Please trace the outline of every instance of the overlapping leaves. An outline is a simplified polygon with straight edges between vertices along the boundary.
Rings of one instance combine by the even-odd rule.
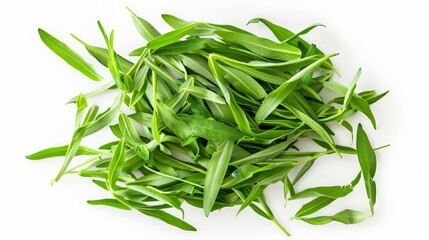
[[[344,127],[354,135],[353,127],[348,120],[356,111],[368,116],[375,129],[376,123],[370,106],[388,93],[378,94],[374,91],[355,92],[361,69],[348,88],[332,80],[335,70],[331,60],[337,53],[325,54],[315,45],[303,40],[302,36],[321,24],[316,24],[296,33],[262,18],[252,19],[249,23],[262,23],[272,31],[278,41],[259,37],[235,26],[184,20],[171,15],[163,15],[163,19],[175,29],[164,34],[157,31],[150,23],[129,10],[138,33],[148,42],[129,53],[137,58],[133,61],[119,55],[114,48],[114,32],[107,33],[98,22],[106,46],[93,46],[74,36],[97,61],[108,69],[114,80],[96,89],[74,97],[68,102],[77,104],[75,130],[68,144],[42,150],[26,157],[33,160],[63,156],[64,162],[54,181],[58,180],[66,174],[77,173],[81,176],[92,178],[96,185],[110,192],[110,198],[87,201],[93,205],[103,205],[126,210],[133,209],[182,229],[194,232],[194,226],[164,210],[172,208],[183,213],[183,202],[202,209],[207,216],[214,210],[239,205],[238,213],[248,207],[261,216],[273,222],[288,236],[286,229],[280,225],[265,200],[264,190],[273,183],[281,182],[285,190],[284,198],[292,200],[312,198],[297,211],[294,218],[312,224],[324,224],[335,221],[347,224],[357,223],[374,214],[376,198],[375,178],[376,164],[375,151],[361,125],[357,127],[356,149],[339,145],[335,141],[331,121]],[[333,154],[356,154],[361,168],[358,175],[347,186],[317,186],[297,191],[297,184],[322,156]],[[89,63],[68,46],[43,30],[39,29],[41,40],[57,55],[92,80],[101,80],[100,76]],[[348,197],[362,177],[366,188],[371,214],[347,209],[330,216],[311,216],[340,198]],[[117,139],[105,143],[97,149],[82,146],[83,138],[108,127]],[[88,107],[88,100],[110,89],[120,93],[111,106],[100,114],[98,106]],[[309,138],[325,151],[300,150],[297,144],[302,138]],[[339,95],[327,102],[319,93],[325,88]],[[89,158],[71,167],[73,158],[89,155]]]

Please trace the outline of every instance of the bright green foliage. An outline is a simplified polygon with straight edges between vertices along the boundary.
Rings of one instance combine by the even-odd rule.
[[[74,173],[89,178],[111,196],[87,202],[92,205],[103,205],[125,210],[135,210],[186,231],[196,231],[194,227],[164,209],[173,209],[183,214],[182,203],[186,203],[202,209],[207,217],[212,211],[227,207],[238,206],[238,213],[248,207],[262,217],[271,221],[287,235],[287,231],[277,220],[265,200],[264,190],[272,184],[279,182],[283,184],[284,198],[291,201],[307,201],[292,218],[319,225],[334,221],[349,224],[357,223],[373,215],[376,198],[376,155],[367,135],[360,124],[355,128],[348,119],[356,112],[362,112],[376,128],[376,121],[370,106],[388,93],[378,94],[374,91],[356,92],[361,69],[347,86],[332,80],[336,72],[332,62],[337,53],[324,54],[316,45],[303,40],[303,36],[322,24],[314,24],[296,33],[262,18],[254,18],[248,23],[262,23],[271,30],[277,40],[263,38],[235,26],[184,20],[171,15],[161,16],[173,30],[162,35],[147,21],[128,9],[138,33],[148,42],[142,46],[135,46],[130,54],[134,60],[120,56],[114,49],[114,32],[107,33],[102,25],[98,23],[106,46],[92,46],[73,35],[94,59],[110,70],[112,80],[92,91],[79,94],[67,103],[76,103],[75,129],[67,145],[48,148],[27,156],[30,161],[63,156],[64,160],[54,182],[66,174]],[[361,168],[350,183],[333,186],[302,186],[296,184],[309,173],[312,167],[322,164],[322,155],[341,156],[343,154],[356,154]],[[340,211],[332,216],[311,216],[340,198],[346,198],[363,178],[370,205],[370,214],[348,209]],[[39,28],[40,38],[52,51],[92,80],[102,80],[90,64],[66,45]],[[96,133],[103,129],[110,129],[114,137],[98,148],[88,148],[92,143],[84,141],[86,136]],[[89,105],[91,98],[102,93],[117,95],[110,107],[101,112],[96,105]],[[339,145],[334,137],[337,130],[348,130],[356,142],[356,148]],[[320,92],[325,89],[336,94],[333,99],[325,99]],[[296,145],[304,138],[323,151],[311,149],[310,145]],[[89,158],[75,164],[74,157],[85,157]],[[358,129],[355,137],[353,129]]]

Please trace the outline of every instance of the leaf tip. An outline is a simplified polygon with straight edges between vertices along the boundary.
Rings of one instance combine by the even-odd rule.
[[[206,217],[209,217],[210,211],[210,209],[206,207],[204,207],[204,213]]]
[[[260,18],[254,18],[250,20],[249,20],[246,25],[251,25],[249,24],[258,23],[260,20]]]

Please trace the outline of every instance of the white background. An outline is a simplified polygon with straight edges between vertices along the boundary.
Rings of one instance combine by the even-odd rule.
[[[334,1],[284,0],[280,1],[222,0],[213,1],[189,0],[172,1],[162,0],[154,1],[80,0],[66,1],[46,0],[30,1],[14,0],[0,3],[0,79],[1,83],[0,92],[0,153],[0,239],[90,239],[153,239],[284,239],[283,235],[273,224],[260,218],[248,210],[235,218],[236,209],[225,209],[205,218],[201,210],[185,205],[186,219],[198,228],[198,232],[184,232],[138,213],[87,205],[85,201],[109,196],[90,182],[77,176],[66,176],[52,187],[48,184],[60,167],[60,158],[36,162],[25,160],[25,155],[45,147],[67,144],[73,129],[74,106],[63,104],[72,96],[102,84],[88,80],[49,51],[38,38],[37,28],[41,27],[68,44],[88,58],[84,49],[68,35],[74,33],[91,43],[102,44],[95,20],[101,20],[107,29],[116,28],[116,47],[123,55],[145,43],[135,30],[125,6],[129,6],[140,15],[151,22],[163,33],[169,29],[160,17],[160,13],[170,13],[186,19],[233,24],[243,27],[248,20],[255,17],[264,17],[296,31],[314,23],[323,23],[328,27],[316,29],[305,37],[326,52],[341,52],[333,61],[343,78],[335,78],[346,85],[360,66],[364,69],[357,90],[374,89],[378,91],[390,90],[390,94],[373,108],[380,127],[374,132],[366,118],[357,115],[352,123],[362,122],[374,146],[390,143],[391,147],[377,153],[379,161],[376,179],[378,188],[378,196],[375,217],[357,225],[334,224],[315,226],[288,220],[303,202],[291,202],[285,210],[280,186],[274,186],[267,191],[269,202],[280,220],[293,234],[293,239],[388,239],[394,237],[410,239],[428,239],[424,227],[429,225],[423,222],[427,192],[427,177],[422,176],[427,170],[427,144],[422,143],[427,129],[427,98],[424,94],[428,79],[422,74],[428,67],[428,34],[421,31],[428,26],[428,4],[416,1],[372,1],[368,0]],[[300,189],[320,184],[347,184],[358,170],[357,160],[351,156],[339,161],[335,156],[319,159],[315,167],[296,188]],[[346,207],[369,211],[362,183],[350,197],[337,202],[323,213],[332,213]],[[257,25],[247,28],[266,36],[271,36],[262,26]],[[341,134],[335,139],[344,144],[350,143],[346,134]],[[93,61],[107,79],[108,73]],[[100,143],[106,140],[93,136],[93,141]]]

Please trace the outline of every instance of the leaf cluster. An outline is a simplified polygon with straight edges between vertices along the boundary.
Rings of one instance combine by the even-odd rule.
[[[63,175],[75,173],[92,179],[95,184],[110,193],[110,198],[88,201],[89,204],[108,206],[126,210],[133,209],[182,229],[194,231],[194,227],[166,210],[176,210],[183,215],[182,202],[203,209],[206,217],[213,211],[226,207],[239,206],[239,212],[248,207],[261,216],[275,223],[285,234],[289,234],[276,220],[265,199],[264,190],[273,183],[279,182],[284,185],[286,200],[311,198],[293,217],[311,224],[324,224],[335,221],[347,224],[360,222],[370,215],[347,208],[332,216],[310,216],[333,202],[350,194],[363,176],[372,215],[375,203],[375,178],[376,160],[375,153],[361,125],[357,128],[356,149],[336,144],[333,130],[327,123],[336,123],[354,134],[354,129],[347,119],[358,111],[367,116],[375,128],[376,122],[370,107],[388,92],[378,94],[374,91],[355,92],[361,69],[348,87],[332,80],[336,71],[331,60],[337,53],[325,54],[315,45],[307,42],[301,37],[321,24],[313,25],[296,33],[262,18],[252,19],[249,24],[262,23],[275,34],[276,41],[261,37],[234,26],[184,20],[171,15],[161,16],[174,30],[161,34],[149,23],[130,10],[137,32],[148,42],[129,54],[135,60],[128,60],[114,50],[114,31],[107,33],[101,23],[98,24],[105,46],[94,46],[73,35],[97,61],[109,70],[112,81],[90,92],[80,94],[68,101],[77,105],[75,130],[68,145],[48,148],[26,157],[32,160],[63,156],[64,162],[54,181],[58,181]],[[311,168],[318,158],[332,154],[356,154],[362,169],[350,184],[343,186],[316,186],[296,192],[295,185]],[[40,28],[40,38],[52,51],[85,76],[97,81],[102,79],[93,66],[64,43]],[[108,127],[117,139],[94,149],[81,145],[82,138]],[[118,93],[110,108],[100,113],[98,106],[88,107],[88,99],[107,91]],[[309,139],[325,150],[317,151],[298,149],[296,144],[303,138]],[[325,89],[337,95],[333,100],[324,100],[320,94]],[[72,159],[82,155],[90,158],[72,167]]]

